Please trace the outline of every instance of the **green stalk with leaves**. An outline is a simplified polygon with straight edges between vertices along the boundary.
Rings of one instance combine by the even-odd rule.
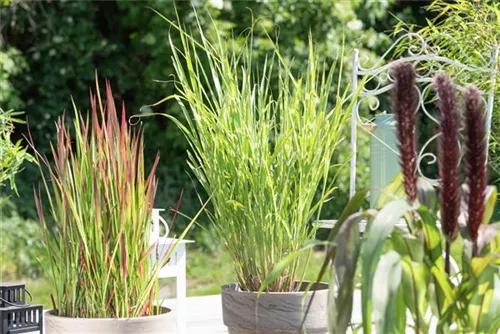
[[[181,45],[175,45],[170,38],[178,93],[159,102],[174,99],[181,105],[185,121],[166,114],[184,133],[190,145],[188,164],[201,185],[211,198],[212,209],[208,214],[233,261],[238,284],[242,290],[257,291],[279,261],[299,249],[315,235],[310,221],[318,216],[322,205],[334,192],[335,186],[327,181],[327,176],[334,172],[331,163],[336,147],[343,138],[343,128],[347,123],[351,106],[344,105],[345,97],[338,92],[335,99],[330,90],[337,73],[343,66],[321,62],[310,39],[307,69],[302,73],[292,73],[276,44],[264,64],[254,63],[252,28],[236,44],[236,39],[224,40],[217,32],[208,38],[198,25],[198,40],[184,27],[163,17],[180,33]],[[295,291],[298,287],[295,281],[301,281],[307,260],[296,258],[266,287],[266,291]],[[271,91],[271,80],[277,80],[278,91]],[[317,189],[321,187],[321,196],[316,198]]]
[[[148,174],[145,169],[146,159],[143,152],[143,129],[130,129],[127,122],[124,103],[119,117],[110,86],[106,84],[106,101],[102,100],[96,78],[97,95],[90,93],[91,108],[90,119],[79,112],[74,104],[73,135],[67,125],[65,115],[57,120],[57,144],[52,146],[52,161],[35,150],[43,180],[43,196],[41,189],[35,190],[36,207],[41,224],[42,237],[47,249],[54,292],[51,296],[55,315],[67,317],[100,318],[125,318],[152,315],[158,312],[158,291],[157,278],[158,270],[166,264],[174,245],[156,261],[152,262],[152,253],[156,242],[150,242],[151,214],[157,183],[155,172],[159,159],[158,154]],[[49,212],[44,211],[44,201],[48,202]],[[30,144],[34,149],[35,145],[30,137]]]
[[[415,70],[411,64],[397,64],[392,68],[394,81],[393,105],[399,129],[407,129],[399,132],[401,172],[380,197],[375,210],[359,212],[367,192],[363,191],[353,197],[329,237],[332,244],[320,274],[319,280],[333,260],[334,271],[332,287],[333,291],[329,312],[331,333],[345,332],[350,325],[355,286],[356,272],[361,273],[360,285],[363,333],[372,333],[374,326],[379,333],[402,333],[411,328],[416,333],[436,332],[441,333],[497,333],[500,329],[500,236],[500,224],[491,222],[497,196],[496,187],[486,186],[487,147],[483,101],[478,91],[473,85],[464,92],[463,103],[460,107],[464,114],[465,183],[460,187],[459,145],[459,114],[452,81],[445,75],[438,75],[435,80],[440,116],[440,133],[438,153],[441,181],[439,191],[418,176],[415,167],[416,114],[404,106],[413,106],[418,97],[407,93],[415,87]],[[363,218],[368,221],[367,229],[360,240],[357,223]],[[404,229],[395,225],[403,220],[408,228]]]

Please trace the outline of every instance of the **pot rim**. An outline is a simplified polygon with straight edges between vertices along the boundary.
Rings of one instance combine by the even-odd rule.
[[[221,292],[232,293],[245,293],[255,295],[259,295],[258,291],[248,291],[239,289],[239,284],[235,282],[236,283],[228,283],[221,286]],[[320,288],[310,289],[306,294],[311,294],[314,292],[319,292],[328,291],[329,287],[329,284],[325,282],[313,282],[312,285],[316,285]],[[304,295],[305,291],[280,292],[264,292],[259,294],[265,295]],[[295,281],[295,283],[304,284],[308,285],[312,281],[302,280],[304,281]]]
[[[147,320],[156,317],[166,316],[172,313],[172,309],[162,306],[159,307],[163,312],[159,314],[139,317],[114,318],[97,318],[75,317],[68,317],[56,315],[53,313],[55,309],[51,309],[45,312],[44,313],[44,317],[54,317],[62,319],[73,320],[80,320],[108,321],[122,321],[129,320],[127,321],[134,320]]]

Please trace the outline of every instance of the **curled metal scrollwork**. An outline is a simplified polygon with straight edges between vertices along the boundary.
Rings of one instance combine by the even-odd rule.
[[[409,32],[398,38],[372,66],[363,66],[356,51],[354,60],[353,77],[357,81],[355,87],[359,84],[363,85],[360,89],[358,97],[353,109],[354,114],[352,120],[354,128],[360,125],[366,129],[373,126],[372,120],[362,119],[359,110],[362,105],[367,107],[373,112],[379,111],[381,104],[380,98],[391,90],[394,80],[391,76],[390,68],[393,64],[408,62],[413,63],[417,70],[417,87],[419,99],[419,111],[422,116],[428,118],[431,122],[438,123],[438,116],[431,113],[427,106],[435,99],[435,95],[432,83],[432,77],[440,72],[447,71],[461,76],[463,82],[468,82],[468,79],[478,75],[494,76],[496,60],[499,52],[494,52],[489,64],[485,67],[478,67],[469,65],[444,57],[439,46],[430,45],[422,35]],[[425,174],[422,164],[432,165],[437,163],[436,154],[430,150],[432,144],[439,136],[439,132],[429,138],[422,146],[418,155],[418,174],[434,184],[438,184],[440,180]],[[486,98],[482,91],[488,117],[491,117],[492,107],[492,97]],[[467,88],[455,83],[458,96]],[[388,58],[397,52],[401,56],[389,62]],[[453,37],[443,34],[437,37],[449,39],[453,44]],[[351,165],[351,176],[355,168],[355,153]],[[351,140],[352,151],[356,153],[356,142]],[[351,187],[356,183],[351,178]]]

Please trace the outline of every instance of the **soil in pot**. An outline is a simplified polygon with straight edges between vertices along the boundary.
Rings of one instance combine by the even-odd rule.
[[[324,283],[314,284],[304,298],[304,290],[310,282],[302,282],[301,287],[298,292],[278,292],[262,293],[259,297],[257,292],[240,291],[238,284],[229,284],[222,286],[223,323],[228,327],[229,334],[302,334],[304,328],[307,334],[324,334],[328,332],[327,321],[328,285]],[[314,290],[315,292],[309,312],[304,322],[305,310],[311,299]]]
[[[169,334],[176,334],[176,319],[169,308],[161,307],[162,313],[157,315],[132,318],[74,318],[62,317],[54,315],[53,311],[49,311],[44,315],[45,329],[45,334],[92,334],[96,333],[117,334],[152,334],[156,333]]]

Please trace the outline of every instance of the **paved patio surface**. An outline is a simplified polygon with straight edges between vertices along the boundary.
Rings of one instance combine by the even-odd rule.
[[[221,295],[209,295],[211,296],[191,297],[186,298],[186,326],[184,331],[178,326],[177,334],[227,334],[228,332],[222,321],[222,314]],[[359,291],[355,291],[354,300],[353,319],[355,323],[361,322],[360,295]],[[163,305],[173,310],[173,315],[177,318],[177,301],[174,299],[166,299],[163,303]]]
[[[210,295],[212,296],[190,297],[186,298],[186,329],[185,334],[224,334],[228,333],[227,329],[222,322],[222,314],[221,295]],[[174,314],[176,315],[176,299],[167,299],[163,304],[163,305],[172,309]],[[179,330],[178,334],[182,334]]]
[[[190,297],[186,298],[186,328],[185,333],[177,332],[181,334],[227,334],[228,332],[222,321],[222,314],[221,295],[210,295],[212,296]],[[361,295],[359,291],[355,291],[354,297],[353,314],[353,320],[356,324],[361,322],[361,309],[360,305]],[[174,314],[176,314],[176,299],[168,299],[162,304],[165,306],[173,309]]]

